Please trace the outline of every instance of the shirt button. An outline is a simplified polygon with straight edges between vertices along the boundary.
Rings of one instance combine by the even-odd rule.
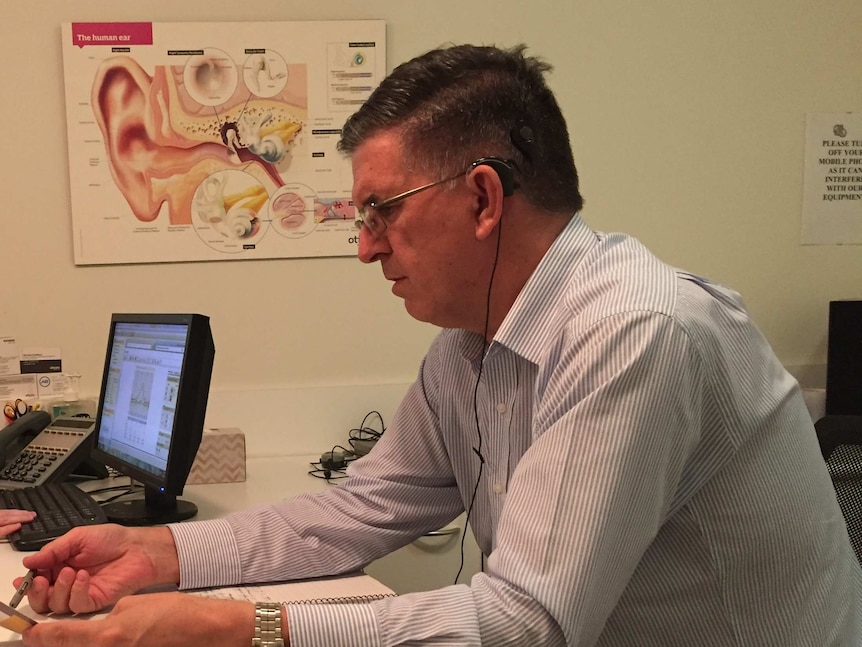
[[[505,403],[499,403],[496,408],[498,412],[502,414],[506,412],[507,408]]]
[[[493,485],[493,490],[496,494],[500,494],[504,493],[505,489],[503,485],[498,483]]]

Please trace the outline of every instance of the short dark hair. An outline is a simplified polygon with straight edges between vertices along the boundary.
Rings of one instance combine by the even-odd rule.
[[[441,175],[456,172],[458,167],[466,168],[478,157],[493,155],[513,160],[517,166],[516,177],[521,190],[531,204],[549,211],[561,213],[580,211],[583,204],[565,120],[554,96],[545,81],[544,74],[552,69],[545,61],[524,54],[524,44],[507,50],[489,46],[458,45],[433,50],[400,65],[382,81],[362,107],[345,122],[338,148],[350,156],[367,139],[385,130],[400,129],[403,149],[416,170]]]

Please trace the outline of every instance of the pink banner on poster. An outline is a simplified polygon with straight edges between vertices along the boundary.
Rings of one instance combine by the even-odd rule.
[[[153,45],[153,36],[152,23],[145,23],[72,23],[72,37],[73,45],[80,47],[89,46],[116,46]]]

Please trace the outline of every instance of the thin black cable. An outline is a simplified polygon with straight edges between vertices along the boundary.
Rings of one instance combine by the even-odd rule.
[[[135,487],[135,483],[131,482],[127,484],[118,484],[90,490],[86,490],[87,494],[91,495],[96,494],[121,490],[128,490]]]
[[[311,476],[325,480],[328,484],[332,484],[332,481],[348,478],[343,469],[324,468],[319,466],[306,472]],[[312,463],[313,466],[318,464]]]
[[[485,460],[482,451],[483,442],[478,413],[478,392],[483,370],[485,357],[489,344],[487,340],[489,327],[490,311],[493,285],[499,258],[502,230],[502,214],[498,224],[498,233],[494,260],[486,298],[486,309],[483,335],[482,340],[483,345],[478,373],[474,387],[473,400],[474,416],[478,441],[478,447],[473,448],[479,459],[479,469],[476,482],[473,490],[465,521],[465,525],[460,542],[460,561],[459,568],[454,581],[456,585],[464,567],[465,559],[464,546],[470,518],[477,494],[483,471]]]
[[[351,432],[364,432],[374,434],[378,437],[385,432],[385,424],[382,416],[377,410],[373,410],[367,413],[360,424],[358,429],[352,429]],[[375,415],[380,423],[380,431],[378,431],[366,426],[366,422],[370,416]]]
[[[123,491],[115,495],[98,500],[99,506],[109,503],[126,496],[143,492],[144,488],[137,484],[129,484],[127,487],[119,486],[112,488],[106,488],[102,490],[98,490],[101,492],[113,490],[118,490],[122,489]]]
[[[335,457],[335,453],[337,449],[342,450],[342,460],[346,463],[356,459],[357,458],[351,450],[339,444],[335,444],[329,452],[330,456],[334,461]]]
[[[372,447],[375,442],[381,438],[386,428],[382,415],[378,411],[374,410],[367,413],[360,424],[358,428],[350,429],[348,433],[348,442],[353,453],[359,456],[363,455],[369,451],[368,446],[370,442]],[[365,424],[370,416],[377,416],[381,427],[379,431]],[[362,445],[358,448],[356,443],[362,443]]]

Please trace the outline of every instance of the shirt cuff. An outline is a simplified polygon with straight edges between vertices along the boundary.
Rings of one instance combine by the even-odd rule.
[[[286,604],[290,643],[291,647],[309,647],[323,645],[330,647],[373,647],[382,645],[375,615],[369,604]]]
[[[168,525],[176,545],[180,570],[179,589],[189,589],[233,585],[242,582],[242,568],[234,533],[229,523],[222,518],[208,521],[188,522]]]

